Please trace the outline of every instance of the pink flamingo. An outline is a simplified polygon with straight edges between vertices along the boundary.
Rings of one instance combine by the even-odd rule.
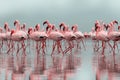
[[[69,30],[67,25],[64,24],[66,23],[61,23],[59,26],[61,30],[61,27],[63,27],[63,34],[65,38],[66,42],[67,41],[69,45],[69,47],[64,50],[64,53],[68,53],[67,52],[72,50],[73,47],[74,49],[74,45],[73,40],[77,39],[76,38],[75,34],[73,33],[74,32]]]
[[[0,51],[2,49],[5,38],[6,38],[5,33],[3,33],[3,30],[0,26],[0,43],[1,41],[0,47]]]
[[[120,32],[116,31],[115,30],[114,24],[118,24],[119,23],[115,20],[111,22],[108,26],[108,38],[114,42],[113,49],[114,49],[113,52],[114,50],[113,55],[115,55],[115,46],[117,46],[117,43],[116,43],[119,39],[120,41]]]
[[[6,37],[6,33],[5,32],[3,32],[3,28],[0,27],[0,41],[1,41],[0,49],[2,49],[3,47],[6,48],[7,43],[6,42],[7,42],[7,37]],[[3,44],[6,44],[6,45],[3,45]],[[5,47],[4,47],[5,46]]]
[[[82,41],[83,46],[85,49],[84,40],[83,42],[84,34],[80,31],[78,31],[78,25],[73,25],[71,28],[73,32],[76,37],[77,46],[77,50],[78,50],[80,41]]]
[[[36,41],[36,49],[37,49],[37,53],[41,53],[39,52],[40,51],[40,48],[39,47],[41,46],[42,49],[42,54],[45,54],[46,40],[48,38],[48,36],[44,30],[40,31],[40,25],[38,24],[36,25],[34,30],[32,28],[29,28],[28,32],[30,39],[35,40]],[[40,42],[40,44],[37,43]],[[42,44],[40,45],[40,44]]]
[[[5,22],[4,25],[5,32],[7,40],[7,44],[8,48],[7,54],[10,52],[11,48],[12,47],[14,47],[10,44],[12,43],[11,38],[11,34],[10,36],[11,32],[7,22]]]
[[[63,54],[61,46],[61,42],[60,41],[64,39],[64,35],[58,31],[59,30],[54,31],[55,28],[54,25],[50,24],[47,20],[43,23],[44,24],[42,25],[47,24],[46,30],[48,35],[48,38],[54,41],[53,44],[53,49],[51,55],[52,56],[54,54],[56,46],[57,46],[58,52],[58,53],[62,52]],[[54,44],[54,42],[55,42],[55,43]]]
[[[96,39],[102,41],[102,56],[104,56],[104,51],[106,47],[106,43],[107,41],[110,47],[112,46],[109,44],[109,39],[107,33],[107,31],[104,31],[104,26],[102,26],[99,24],[97,24],[96,35]]]
[[[96,52],[99,48],[99,42],[96,38],[96,30],[95,29],[97,28],[92,27],[91,32],[87,33],[89,34],[91,39],[92,39],[94,47],[94,52]],[[95,26],[96,26],[96,25],[95,24]]]
[[[19,42],[22,42],[21,43],[23,50],[23,54],[26,55],[25,51],[26,49],[25,45],[24,40],[26,40],[28,37],[26,33],[24,31],[20,30],[20,24],[18,20],[15,20],[14,25],[16,26],[16,30],[11,30],[11,40]],[[19,46],[19,43],[16,45],[18,46],[17,53],[17,55],[20,49]]]

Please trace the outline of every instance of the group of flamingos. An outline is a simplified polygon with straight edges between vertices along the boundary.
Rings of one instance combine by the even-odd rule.
[[[71,51],[72,51],[73,48],[76,49],[76,50],[81,48],[80,43],[80,41],[85,49],[84,40],[89,38],[94,41],[95,41],[95,50],[98,51],[102,46],[102,55],[104,55],[104,51],[106,47],[106,44],[107,42],[110,48],[112,52],[113,50],[113,55],[115,55],[115,50],[116,46],[118,49],[118,46],[116,42],[120,40],[120,34],[119,29],[120,31],[120,26],[118,26],[118,28],[118,30],[115,29],[116,24],[118,25],[118,23],[116,20],[113,21],[108,24],[103,23],[102,21],[96,20],[95,22],[95,26],[93,27],[91,32],[86,32],[82,33],[82,32],[78,30],[78,25],[76,24],[71,27],[71,29],[64,23],[63,22],[59,24],[59,29],[53,24],[52,24],[47,20],[43,22],[43,26],[46,26],[45,30],[43,29],[41,29],[40,24],[36,24],[35,27],[28,27],[30,28],[26,29],[26,24],[22,24],[22,26],[18,20],[15,20],[14,23],[14,27],[15,25],[16,29],[10,29],[10,28],[7,22],[4,25],[4,29],[0,27],[0,49],[2,52],[3,47],[7,47],[7,54],[11,54],[12,53],[16,50],[16,54],[20,53],[20,50],[22,50],[22,54],[25,55],[26,55],[26,48],[30,46],[31,45],[33,45],[29,42],[32,41],[36,42],[35,46],[36,48],[36,52],[39,54],[41,50],[42,55],[44,55],[46,51],[46,47],[49,48],[46,44],[46,40],[52,40],[53,42],[52,50],[51,55],[56,54],[54,53],[59,53],[63,55],[68,52]],[[113,45],[112,47],[111,41],[114,41]],[[100,44],[102,44],[100,47],[99,42],[103,42]],[[64,44],[61,43],[65,42],[64,43]],[[64,42],[61,42],[62,41]],[[63,45],[65,46],[62,46]]]

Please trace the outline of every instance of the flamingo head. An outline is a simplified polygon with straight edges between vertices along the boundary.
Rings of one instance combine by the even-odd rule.
[[[95,28],[98,24],[99,23],[95,23]]]
[[[71,30],[73,30],[75,26],[73,26],[72,25]]]
[[[75,25],[71,27],[73,27],[72,31],[74,28],[74,31],[78,31],[77,30],[78,25],[76,23]]]
[[[4,29],[7,29],[8,28],[8,24],[7,21],[4,25]]]
[[[59,26],[61,31],[61,29],[62,25],[64,27],[65,24],[62,22]]]
[[[40,24],[37,24],[35,27],[37,31],[40,29]]]
[[[47,24],[48,26],[49,22],[48,20],[47,20],[43,22],[43,25]]]
[[[95,23],[95,31],[97,31],[98,27],[99,24],[97,23]]]
[[[20,22],[17,20],[14,21],[14,26]]]
[[[14,32],[15,34],[15,30],[11,30],[11,34],[12,36]]]
[[[47,25],[46,30],[47,32],[49,28],[53,30],[55,29],[55,26],[53,25]]]
[[[47,26],[46,29],[47,32],[50,27],[48,26]]]
[[[111,26],[111,24],[109,24],[108,23],[107,28],[110,28]]]
[[[108,29],[108,25],[107,24],[103,24],[103,26],[104,26],[107,31]]]
[[[118,21],[114,20],[113,23],[114,25],[115,23],[118,24]]]
[[[26,26],[25,22],[23,25],[23,28],[27,27]]]
[[[99,24],[99,22],[100,21],[96,20],[95,23]]]
[[[28,28],[28,34],[31,34],[31,32],[33,29],[32,28]]]
[[[63,31],[67,30],[65,29],[67,28],[63,27]]]
[[[53,31],[55,29],[55,25],[53,25],[51,27]]]

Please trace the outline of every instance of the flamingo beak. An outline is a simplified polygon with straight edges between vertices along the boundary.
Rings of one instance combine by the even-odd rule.
[[[46,21],[42,23],[44,24],[42,25],[44,25],[48,22]]]
[[[98,28],[98,27],[96,25],[95,30],[96,32]]]
[[[118,24],[118,21],[115,20],[114,23]]]
[[[7,25],[5,23],[4,28],[5,30]]]
[[[35,27],[37,30],[38,25],[36,25]]]
[[[99,23],[95,23],[95,28],[98,24]]]
[[[72,26],[71,29],[72,31],[74,28],[74,26]]]
[[[14,25],[15,26],[17,22],[15,20]]]
[[[63,23],[62,22],[59,26],[60,28],[60,30],[63,25]]]
[[[63,31],[65,31],[65,27],[63,27]]]
[[[109,23],[106,27],[106,31],[110,26]]]
[[[30,31],[33,29],[29,28],[28,30],[28,34],[30,34]]]
[[[62,24],[59,25],[60,27],[64,25]]]
[[[102,25],[106,28],[107,31],[108,27],[106,24]]]
[[[30,28],[28,31],[28,34],[30,34]]]
[[[47,25],[46,30],[47,32],[49,28],[49,27]]]

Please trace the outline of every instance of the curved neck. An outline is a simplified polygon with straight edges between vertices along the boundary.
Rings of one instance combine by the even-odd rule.
[[[15,27],[16,25],[16,30],[20,30],[20,25],[21,24],[17,23],[16,23]]]

